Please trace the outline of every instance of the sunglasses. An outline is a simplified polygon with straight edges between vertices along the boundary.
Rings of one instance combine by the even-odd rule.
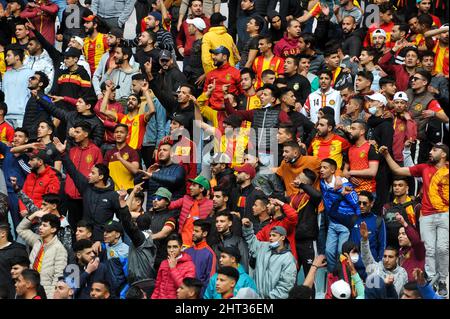
[[[411,78],[411,81],[415,81],[419,80],[423,81],[425,80],[419,77],[414,76],[414,77]]]
[[[158,195],[157,195],[153,197],[153,199],[159,201],[166,198],[163,197]]]
[[[364,201],[358,201],[358,203],[359,205],[368,206],[369,203]]]
[[[35,76],[32,76],[28,79],[31,80],[37,80],[39,79]]]

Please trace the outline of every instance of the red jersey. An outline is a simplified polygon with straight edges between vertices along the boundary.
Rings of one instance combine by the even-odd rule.
[[[282,57],[274,56],[270,59],[265,59],[265,57],[261,55],[256,58],[253,64],[252,68],[256,75],[257,80],[255,85],[256,89],[260,88],[263,84],[262,79],[262,74],[264,71],[269,69],[275,72],[276,77],[284,73],[284,61]]]
[[[140,149],[142,145],[146,129],[147,122],[145,120],[145,114],[139,114],[131,118],[127,115],[122,113],[116,113],[116,122],[124,124],[128,126],[128,134],[126,142],[128,145],[134,149]]]
[[[10,143],[13,141],[14,133],[14,129],[8,122],[4,121],[4,122],[0,124],[0,142],[6,143]],[[0,159],[4,159],[4,155],[0,154]]]
[[[321,137],[315,137],[312,141],[308,150],[308,154],[315,156],[322,160],[326,158],[330,158],[336,161],[339,169],[342,167],[343,157],[343,153],[349,149],[351,145],[347,140],[336,134],[332,134],[331,138],[327,140]]]
[[[360,146],[352,145],[349,149],[348,154],[350,170],[361,170],[369,168],[369,162],[379,162],[379,156],[375,149],[373,145],[372,145],[367,141]],[[376,192],[376,182],[375,177],[366,178],[358,177],[356,178],[352,178],[351,181],[355,186],[355,191],[358,192],[365,190],[371,192]]]
[[[380,24],[382,25],[378,26],[375,24],[371,25],[368,30],[366,37],[364,41],[364,47],[373,46],[372,33],[377,29],[381,29],[385,31],[386,35],[386,40],[385,44],[387,48],[391,48],[396,44],[393,42],[391,42],[391,36],[392,30],[395,24],[394,22],[390,22],[389,24]]]

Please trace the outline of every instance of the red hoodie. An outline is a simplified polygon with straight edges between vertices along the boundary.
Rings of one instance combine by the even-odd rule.
[[[87,147],[83,148],[79,146],[75,146],[70,149],[69,154],[70,159],[74,164],[76,168],[83,176],[87,177],[89,174],[93,166],[98,163],[103,163],[103,157],[100,148],[90,141]],[[81,196],[76,187],[71,177],[67,175],[65,187],[65,193],[73,199],[81,199]]]
[[[187,277],[195,278],[196,271],[195,266],[191,258],[187,253],[183,253],[179,259],[177,260],[177,264],[175,268],[170,268],[167,260],[162,261],[157,276],[155,286],[151,299],[177,299],[177,290],[182,284],[183,279]]]
[[[292,55],[297,55],[301,53],[300,51],[299,44],[299,39],[290,39],[286,33],[283,38],[275,45],[273,53],[277,56],[281,57],[285,59],[287,56]]]
[[[57,15],[59,9],[58,6],[50,1],[44,1],[40,4],[33,8],[28,5],[26,6],[25,10],[21,12],[20,17],[24,19],[29,19],[37,30],[47,39],[49,43],[53,45],[55,42],[55,23]]]
[[[23,186],[23,191],[34,203],[38,207],[40,207],[42,203],[42,195],[50,193],[58,194],[60,190],[60,183],[59,179],[55,170],[49,166],[46,165],[44,171],[38,174],[31,172],[27,177]],[[22,201],[19,201],[19,205],[20,211],[26,211],[26,208]]]

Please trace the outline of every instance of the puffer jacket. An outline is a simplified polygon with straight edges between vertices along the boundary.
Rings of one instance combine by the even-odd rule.
[[[151,299],[177,299],[177,290],[181,285],[184,278],[189,277],[195,278],[195,266],[191,258],[187,253],[183,253],[177,261],[176,267],[172,269],[170,268],[167,260],[163,261],[160,266],[157,277],[154,291],[152,295]]]
[[[57,174],[55,170],[49,166],[46,166],[43,172],[39,174],[33,173],[33,172],[28,175],[23,186],[23,191],[26,195],[32,199],[36,206],[40,207],[42,202],[42,195],[50,193],[59,194],[60,188],[60,182]],[[26,210],[25,206],[20,200],[19,205],[20,212]]]
[[[225,26],[218,26],[214,27],[211,27],[207,33],[203,36],[202,45],[202,54],[203,68],[206,74],[215,68],[209,49],[214,49],[220,46],[225,46],[230,52],[229,62],[231,66],[235,66],[238,62],[237,58],[234,54],[233,47],[237,50],[237,49],[232,37],[228,34]]]
[[[343,197],[341,193],[343,188],[347,186],[354,188],[352,184],[345,178],[342,178],[343,185],[341,189],[337,190],[334,189],[335,177],[333,177],[332,186],[328,185],[323,179],[320,182],[320,186],[322,194],[323,202],[327,213],[331,221],[344,225],[350,228],[352,227],[352,216],[356,214],[356,215],[360,215],[360,209],[358,203],[358,194],[354,191]]]
[[[236,284],[233,292],[235,296],[236,296],[240,289],[245,288],[249,288],[257,292],[256,284],[252,278],[246,273],[244,268],[239,264],[237,269],[239,273],[239,278]],[[210,279],[204,294],[203,299],[222,299],[222,296],[216,290],[216,286],[217,278],[218,274],[216,272]]]
[[[30,267],[32,267],[35,260],[38,255],[42,245],[44,245],[44,251],[40,273],[41,285],[44,287],[48,300],[53,298],[54,289],[59,277],[63,275],[63,272],[67,264],[67,251],[59,240],[56,235],[51,241],[46,244],[43,244],[41,237],[30,230],[32,224],[28,219],[24,218],[18,226],[17,231],[18,235],[23,238],[28,245],[32,247],[29,257],[30,263]]]
[[[49,82],[48,86],[44,89],[45,93],[49,92],[53,84],[54,76],[54,65],[52,60],[47,51],[43,50],[42,54],[38,56],[29,56],[25,58],[24,62],[24,66],[29,68],[35,71],[42,71],[48,76]]]
[[[181,233],[187,218],[194,203],[194,199],[189,195],[185,195],[184,197],[170,203],[168,209],[170,210],[181,209],[179,220],[179,226],[178,228],[180,233]],[[213,209],[213,201],[207,198],[203,198],[198,204],[199,208],[199,219],[203,219],[207,218]]]
[[[280,252],[272,251],[268,242],[262,242],[258,241],[254,233],[252,224],[250,227],[243,226],[243,235],[248,244],[250,254],[256,256],[256,265],[253,277],[255,281],[259,296],[264,299],[287,299],[289,291],[293,288],[296,282],[297,272],[296,262],[290,250],[287,249]]]

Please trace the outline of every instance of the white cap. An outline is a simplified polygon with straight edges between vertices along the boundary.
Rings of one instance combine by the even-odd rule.
[[[78,44],[82,47],[84,46],[84,41],[81,37],[77,36],[73,36],[73,37]]]
[[[338,299],[350,299],[351,295],[351,288],[349,284],[345,281],[344,280],[340,280],[333,283],[330,288],[331,288],[331,292],[333,296],[334,297]]]
[[[400,92],[396,92],[393,98],[394,102],[396,100],[402,100],[408,102],[408,98],[406,93],[402,91],[398,91]]]
[[[186,19],[186,23],[188,24],[192,24],[200,31],[204,31],[202,30],[206,29],[206,25],[203,19],[198,17],[197,17],[193,19]]]
[[[374,93],[374,94],[366,96],[366,100],[367,99],[375,101],[377,101],[381,102],[385,107],[387,104],[387,100],[385,96],[380,93]]]
[[[372,34],[372,38],[376,36],[379,36],[380,35],[384,37],[385,38],[387,38],[386,33],[383,29],[376,29]]]

